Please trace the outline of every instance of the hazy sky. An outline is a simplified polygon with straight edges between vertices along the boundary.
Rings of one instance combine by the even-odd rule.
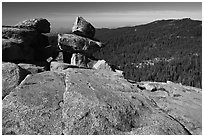
[[[30,2],[2,2],[2,25],[13,25],[17,23],[26,19],[34,18],[38,18],[40,17],[48,19],[51,24],[51,28],[61,28],[59,27],[67,28],[71,28],[77,16],[82,16],[88,21],[92,23],[96,28],[107,27],[111,28],[115,27],[130,26],[147,23],[160,19],[171,19],[186,18],[186,17],[198,20],[202,20],[202,3],[200,2],[179,3],[175,2],[171,3],[163,2],[165,3],[151,2],[126,2],[128,3],[120,2],[115,3],[103,2],[102,3],[96,2],[97,3],[85,2],[86,3],[78,2],[74,3],[68,2],[43,2],[45,3],[39,2],[32,3]]]

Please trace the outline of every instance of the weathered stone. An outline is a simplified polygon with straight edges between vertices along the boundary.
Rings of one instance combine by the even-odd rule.
[[[139,134],[152,134],[150,133],[159,134],[189,134],[179,123],[164,113],[158,110],[155,110],[153,106],[150,101],[143,97],[138,93],[136,93],[137,88],[132,87],[131,84],[115,76],[113,72],[107,71],[105,73],[100,71],[85,69],[87,70],[79,69],[72,69],[68,68],[70,69],[65,70],[66,76],[66,90],[64,94],[64,103],[62,112],[65,125],[63,132],[65,135],[74,134],[82,135],[93,134],[101,134],[99,135],[108,134],[133,134],[132,132]]]
[[[22,22],[20,22],[17,24],[15,26],[23,28],[32,28],[39,32],[40,33],[49,33],[50,31],[50,24],[46,19],[40,18],[36,18],[38,19],[32,19],[26,20]]]
[[[142,83],[138,85],[139,88],[143,90],[145,89],[153,92],[154,91],[158,90],[157,89],[155,86],[148,83]]]
[[[47,69],[48,71],[48,67],[46,62],[41,62],[37,63],[30,64],[24,63],[20,63],[17,65],[24,69],[28,71],[32,74],[34,74],[46,71]]]
[[[78,66],[73,65],[66,63],[59,62],[53,61],[52,61],[50,65],[50,70],[53,71],[60,71],[64,70],[68,68],[78,68]]]
[[[180,85],[172,86],[174,84],[158,83],[149,83],[157,88],[156,92],[151,92],[148,90],[141,90],[137,87],[138,83],[130,83],[115,72],[99,69],[90,69],[68,68],[69,69],[52,72],[45,72],[27,76],[25,80],[11,93],[4,98],[2,108],[3,113],[2,120],[2,128],[3,134],[56,134],[71,135],[76,134],[80,135],[87,134],[95,135],[97,134],[102,135],[104,134],[109,135],[113,134],[128,135],[146,135],[150,134],[161,135],[169,135],[201,134],[202,126],[202,108],[201,91],[197,92],[197,89],[189,89]],[[157,93],[165,92],[168,95],[162,97]]]
[[[98,60],[93,66],[94,69],[101,69],[102,70],[113,71],[113,70],[109,64],[104,60]]]
[[[59,48],[63,51],[63,56],[65,63],[70,63],[73,65],[79,65],[79,67],[87,67],[88,59],[88,58],[93,59],[95,59],[92,55],[98,50],[102,47],[102,43],[97,41],[92,40],[90,39],[75,35],[76,34],[58,34],[58,42]],[[67,55],[67,57],[65,56],[64,55]]]
[[[179,122],[188,130],[190,134],[196,135],[198,134],[202,134],[202,91],[201,89],[187,86],[184,86],[180,84],[176,84],[172,82],[165,83],[159,82],[141,82],[144,83],[148,83],[157,87],[157,91],[153,92],[149,92],[144,90],[143,89],[142,94],[157,104],[159,108]]]
[[[22,28],[8,27],[2,27],[2,55],[3,61],[7,61],[14,62],[20,60],[27,61],[34,60],[34,56],[35,52],[33,47],[33,42],[38,34],[37,33],[37,32],[31,29]]]
[[[17,60],[24,60],[25,62],[30,61],[44,61],[51,56],[57,56],[58,52],[57,49],[59,48],[56,46],[51,48],[47,48],[49,44],[48,37],[44,35],[38,33],[32,29],[21,28],[9,27],[3,27],[2,38],[3,36],[2,42],[3,60],[5,61],[9,61],[14,62]]]
[[[2,63],[2,98],[3,98],[15,89],[26,76],[29,72],[23,69],[17,65],[13,63]]]
[[[88,22],[83,18],[79,16],[80,17],[77,17],[73,27],[72,28],[72,32],[80,36],[88,37],[89,38],[93,38],[95,34],[95,28]]]
[[[57,56],[54,61],[61,62],[62,63],[64,62],[64,63],[69,63],[69,64],[71,63],[71,56],[73,55],[68,53],[69,56],[68,57],[65,57],[65,56],[63,52],[59,52],[59,54]],[[67,59],[67,60],[64,60],[64,59]],[[67,61],[68,60],[68,61]]]
[[[62,120],[63,96],[64,90],[65,88],[63,79],[64,79],[62,74],[57,74],[54,72],[50,72],[46,72],[40,73],[26,77],[26,78],[16,90],[4,98],[2,105],[2,134],[7,134],[30,135],[50,135],[48,134],[57,135],[61,135],[64,127],[64,123]]]
[[[118,74],[118,75],[123,76],[123,71],[121,70],[115,69],[115,72],[119,73]]]
[[[2,26],[2,38],[8,39],[11,38],[17,39],[21,39],[26,42],[28,43],[34,39],[37,35],[38,33],[33,29],[22,28],[18,28],[10,26],[8,27],[4,26],[3,28]]]
[[[5,61],[11,61],[13,62],[21,60],[25,61],[29,61],[34,60],[34,49],[30,47],[25,45],[26,43],[20,39],[15,39],[12,38],[8,39],[2,39],[2,60]]]
[[[65,52],[59,52],[58,56],[55,58],[56,59],[54,60],[59,62],[71,64],[72,53],[67,52],[63,51]]]
[[[10,39],[11,38],[20,40],[24,42],[25,43],[24,45],[33,47],[34,48],[41,48],[45,47],[49,45],[48,36],[46,36],[35,31],[36,30],[25,28],[17,28],[13,27],[9,26],[11,27],[3,27],[2,30],[2,38],[6,39]]]
[[[85,54],[87,56],[92,56],[93,54],[94,53],[100,49],[103,45],[101,42],[92,40],[88,38],[83,38],[85,37],[78,36],[74,34],[58,34],[58,44],[61,50],[62,49],[64,51],[71,53],[78,53]]]
[[[86,68],[89,66],[87,66],[88,60],[89,59],[85,56],[79,53],[73,53],[72,56],[71,61],[71,65],[73,65]]]

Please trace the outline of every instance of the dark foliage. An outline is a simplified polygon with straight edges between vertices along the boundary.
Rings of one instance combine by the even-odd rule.
[[[125,78],[130,79],[137,81],[162,81],[166,82],[168,80],[190,86],[201,87],[201,77],[202,70],[201,66],[202,60],[202,22],[186,18],[181,20],[162,20],[143,25],[131,27],[126,27],[114,29],[97,29],[96,34],[96,38],[106,43],[106,47],[105,47],[95,54],[95,58],[104,59],[112,64],[114,64],[124,71]],[[152,60],[153,64],[143,63],[148,61]],[[159,59],[159,61],[155,61],[155,58]],[[138,65],[139,63],[141,63],[139,68]]]

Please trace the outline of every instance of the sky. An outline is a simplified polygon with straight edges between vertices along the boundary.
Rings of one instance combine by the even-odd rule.
[[[37,18],[46,18],[51,24],[52,29],[60,28],[64,28],[71,29],[72,26],[77,16],[82,16],[88,21],[96,28],[114,28],[128,26],[133,26],[148,23],[156,20],[167,19],[173,19],[190,18],[196,20],[202,20],[202,3],[200,2],[143,2],[96,2],[61,2],[2,2],[2,25],[14,25],[21,21],[28,19]]]

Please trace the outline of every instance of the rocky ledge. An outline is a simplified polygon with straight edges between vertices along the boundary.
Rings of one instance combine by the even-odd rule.
[[[31,135],[33,134],[70,135],[78,135],[97,134],[101,135],[106,134],[121,134],[132,135],[137,134],[141,135],[156,134],[169,135],[201,134],[202,128],[202,94],[200,89],[184,86],[170,82],[166,83],[150,82],[143,82],[137,83],[129,82],[117,71],[111,71],[104,63],[99,65],[101,69],[90,69],[74,68],[68,64],[66,68],[56,69],[26,76],[26,78],[8,95],[3,100],[2,107],[3,115],[2,120],[3,134],[27,134]],[[154,86],[154,91],[150,90],[148,86]],[[66,63],[62,63],[63,67]]]
[[[43,46],[39,48],[40,45],[34,45],[28,41],[38,36],[43,37],[40,32],[49,32],[49,29],[42,30],[41,25],[44,22],[48,25],[47,21],[40,19],[39,22],[35,20],[29,20],[14,27],[6,28],[3,33],[6,40],[3,40],[3,58],[8,62],[3,62],[2,67],[2,132],[5,136],[6,134],[27,135],[202,135],[202,93],[201,89],[185,86],[168,81],[167,83],[155,82],[137,82],[125,79],[121,70],[115,69],[104,60],[96,60],[91,54],[102,47],[102,43],[93,39],[95,31],[92,25],[86,21],[82,17],[78,17],[73,29],[73,34],[59,34],[58,43],[58,48],[47,48],[40,42]],[[43,61],[49,57],[57,57],[60,49],[64,57],[70,63],[57,61],[52,60],[45,65]],[[37,51],[41,51],[42,53],[46,53],[46,57],[40,58],[41,62],[36,62],[36,56]],[[21,62],[15,63],[16,56],[20,60],[24,59],[31,60],[29,63]],[[25,53],[27,46],[29,50],[33,50],[32,54]],[[23,33],[30,33],[34,35],[23,35]],[[6,49],[11,49],[7,52],[12,54],[6,54]],[[22,56],[19,56],[21,52],[26,54]],[[25,55],[32,55],[29,58]],[[20,50],[14,51],[15,48]],[[25,25],[24,29],[21,25]]]

